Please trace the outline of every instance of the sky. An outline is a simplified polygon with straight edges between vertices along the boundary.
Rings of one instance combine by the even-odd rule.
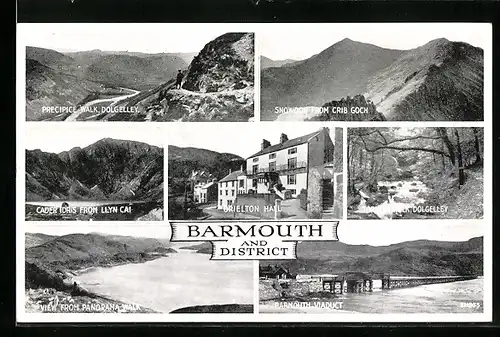
[[[186,24],[182,25],[173,23],[154,24],[130,23],[63,23],[57,24],[48,23],[44,24],[18,24],[18,40],[28,46],[42,47],[62,52],[83,51],[97,49],[108,51],[127,51],[132,52],[155,53],[199,52],[210,41],[227,32],[227,27],[219,24],[205,24],[202,28],[197,24]]]
[[[443,37],[451,41],[463,41],[483,49],[492,42],[491,25],[482,23],[343,23],[331,24],[327,23],[305,24],[278,24],[258,35],[260,53],[265,56],[274,60],[281,60],[285,59],[302,60],[310,57],[324,50],[337,42],[347,38],[355,41],[373,44],[384,48],[404,50],[412,49],[425,44],[432,40]]]
[[[434,220],[424,221],[418,220],[412,221],[400,220],[402,221],[394,220],[376,221],[369,220],[365,221],[340,222],[337,232],[339,241],[349,244],[366,244],[376,246],[383,246],[406,241],[410,241],[424,239],[442,241],[466,241],[471,238],[484,235],[484,221],[480,220]]]
[[[340,241],[349,244],[365,244],[375,246],[381,246],[408,241],[424,239],[442,241],[466,241],[472,238],[484,235],[484,223],[480,220],[466,220],[404,221],[377,221],[367,220],[365,221],[357,221],[341,222],[338,228],[338,236]],[[171,238],[170,224],[117,224],[82,222],[77,222],[70,224],[59,225],[55,224],[45,224],[41,226],[37,224],[31,224],[27,222],[25,226],[28,233],[42,233],[52,235],[65,235],[75,233],[89,233],[94,232],[106,234],[129,236],[159,238]],[[189,245],[184,242],[184,246]]]
[[[120,123],[116,124],[112,122],[108,123],[101,123],[87,122],[86,124],[78,123],[77,124],[60,122],[52,123],[27,123],[25,131],[26,137],[24,137],[24,147],[29,150],[39,149],[46,152],[58,153],[69,150],[75,147],[84,147],[94,143],[103,138],[107,137],[116,139],[138,141],[161,147],[164,147],[164,137],[161,129],[148,123],[143,124],[135,123],[133,133],[129,125]]]
[[[285,123],[179,123],[173,127],[169,128],[167,137],[169,145],[173,145],[181,147],[194,147],[207,149],[223,153],[230,153],[238,155],[244,158],[249,157],[261,149],[262,139],[267,139],[273,145],[279,143],[281,133],[285,133],[291,139],[317,131],[322,127],[330,127],[330,136],[334,141],[334,124],[330,122],[309,122],[305,123],[299,122],[287,122]]]

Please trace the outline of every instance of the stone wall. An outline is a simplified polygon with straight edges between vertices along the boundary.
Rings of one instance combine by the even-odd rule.
[[[336,188],[334,200],[334,209],[335,207],[334,213],[336,217],[337,218],[341,219],[343,216],[343,174],[338,174],[336,178],[335,184]]]
[[[307,213],[309,218],[319,218],[323,209],[323,197],[322,199],[323,190],[322,177],[319,170],[316,168],[310,168],[308,178],[307,199],[308,197],[307,206]]]
[[[302,297],[307,295],[310,293],[320,292],[323,291],[322,287],[322,283],[318,280],[296,281],[298,280],[279,280],[278,282],[280,283],[282,291],[284,291],[286,297]],[[273,287],[273,283],[277,281],[273,279],[269,279],[265,280],[259,280],[259,299],[262,301],[281,298],[280,292]]]

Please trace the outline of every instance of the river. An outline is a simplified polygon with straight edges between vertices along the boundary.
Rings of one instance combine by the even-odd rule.
[[[94,268],[77,276],[78,282],[87,289],[94,292],[123,302],[137,304],[158,311],[167,313],[180,308],[198,305],[223,304],[253,304],[253,263],[248,261],[209,261],[210,255],[197,253],[193,250],[177,249],[178,253],[174,253],[166,257],[138,264],[129,264],[107,268]]]
[[[425,285],[409,288],[385,290],[363,293],[349,293],[341,295],[333,299],[326,299],[310,298],[311,303],[322,302],[342,302],[340,313],[348,312],[385,314],[414,313],[483,313],[483,277],[471,280],[447,283]],[[320,310],[314,307],[308,308],[303,305],[298,305],[294,308],[282,309],[283,305],[278,306],[276,301],[266,301],[259,306],[259,311],[263,313],[306,312],[316,312]],[[330,309],[323,309],[322,312],[335,313]],[[329,308],[326,304],[322,307]]]
[[[353,213],[360,215],[372,213],[376,215],[380,219],[392,219],[395,213],[404,213],[411,210],[413,206],[424,203],[426,200],[418,195],[422,192],[426,193],[429,189],[424,183],[418,180],[403,180],[401,181],[382,181],[378,182],[378,188],[387,188],[388,194],[387,200],[380,204],[375,206],[368,206],[366,198],[362,196],[361,201]],[[380,193],[379,191],[374,194]]]
[[[128,94],[122,95],[110,98],[97,99],[86,103],[75,112],[66,118],[65,121],[70,122],[77,121],[78,117],[86,110],[81,108],[91,107],[97,104],[107,103],[108,106],[112,106],[116,105],[120,101],[132,97],[140,93],[140,91],[135,90],[127,88],[120,88],[120,89],[131,92]]]

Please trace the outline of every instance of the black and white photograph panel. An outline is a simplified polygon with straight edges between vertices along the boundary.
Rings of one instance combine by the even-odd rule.
[[[332,123],[313,123],[306,125],[298,123],[278,123],[274,124],[250,123],[229,123],[216,125],[195,123],[178,125],[170,130],[168,136],[168,216],[169,220],[266,219],[342,219],[343,209],[343,128],[337,127]]]
[[[65,24],[30,24],[20,25],[19,39],[26,47],[26,121],[179,121],[183,122],[202,121],[250,121],[254,115],[254,33],[232,32],[222,25],[184,24]]]
[[[351,313],[378,314],[446,314],[483,313],[485,296],[483,262],[483,225],[481,221],[470,220],[450,223],[421,221],[406,225],[389,221],[379,221],[376,226],[367,221],[352,221],[339,226],[338,234],[340,242],[300,242],[297,247],[297,260],[260,261],[259,273],[260,313],[310,313],[347,314]]]
[[[292,120],[317,121],[341,120],[346,121],[480,121],[484,119],[483,86],[485,50],[491,46],[491,26],[487,24],[465,23],[353,23],[349,24],[299,24],[274,26],[259,35],[261,83],[261,121],[288,121]]]
[[[348,219],[483,219],[484,179],[483,165],[484,141],[484,128],[476,127],[455,128],[435,127],[403,127],[399,128],[348,128],[348,186],[347,191]]]
[[[146,130],[136,129],[134,133],[126,126],[96,125],[89,127],[61,125],[41,125],[37,123],[26,126],[25,141],[25,219],[34,221],[45,220],[49,221],[62,220],[137,220],[148,221],[163,220],[164,178],[164,156],[163,139],[159,130],[151,129]]]
[[[61,314],[94,313],[253,313],[253,261],[210,261],[210,252],[190,243],[170,243],[171,231],[169,225],[99,225],[76,222],[71,224],[55,225],[29,226],[25,234],[25,313],[57,313]]]

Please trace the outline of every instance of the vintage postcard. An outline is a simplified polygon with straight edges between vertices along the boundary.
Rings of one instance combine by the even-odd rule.
[[[492,27],[488,23],[430,23],[27,23],[18,25],[17,55],[16,280],[17,319],[18,323],[191,322],[219,323],[232,322],[488,322],[492,320],[493,277],[492,200]]]

